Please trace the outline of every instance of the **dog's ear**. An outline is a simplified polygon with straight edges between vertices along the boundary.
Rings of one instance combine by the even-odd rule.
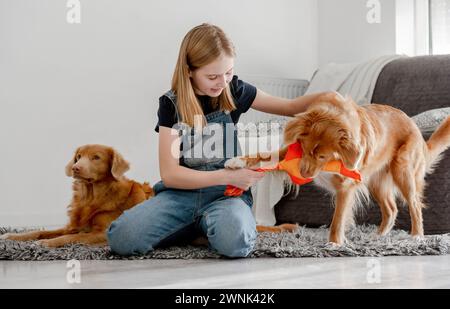
[[[72,177],[73,176],[72,169],[73,165],[74,165],[76,160],[76,156],[79,150],[79,148],[77,148],[73,155],[72,159],[69,161],[65,168],[65,173],[68,177]]]
[[[304,113],[296,115],[294,119],[288,122],[284,130],[284,141],[286,145],[288,145],[297,142],[308,135],[310,128],[312,124],[309,120],[308,114]]]
[[[339,130],[340,136],[338,145],[339,149],[338,153],[339,153],[345,167],[350,170],[355,170],[357,169],[363,155],[362,150],[355,139],[351,136],[350,132],[346,130]]]
[[[124,173],[129,170],[129,164],[117,151],[113,149],[112,152],[111,174],[112,174],[114,178],[118,179],[123,176]]]

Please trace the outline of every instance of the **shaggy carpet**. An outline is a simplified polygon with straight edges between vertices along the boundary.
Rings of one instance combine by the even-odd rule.
[[[337,246],[327,242],[328,229],[324,228],[315,229],[300,227],[296,233],[283,233],[279,234],[265,233],[259,234],[254,250],[249,256],[250,258],[267,257],[335,257],[380,256],[446,255],[450,253],[450,234],[436,235],[428,235],[420,239],[413,238],[406,231],[394,230],[386,236],[380,237],[376,235],[376,226],[356,226],[347,232],[347,243],[342,246]],[[75,259],[79,260],[154,259],[189,259],[222,258],[221,256],[205,247],[200,246],[172,247],[164,249],[157,249],[145,255],[125,257],[117,255],[111,252],[108,246],[98,247],[75,244],[59,248],[48,248],[40,246],[33,242],[20,242],[8,240],[0,240],[0,260],[42,261],[47,260],[66,260]],[[11,232],[20,232],[24,230],[13,230],[6,228],[0,228],[0,234]]]

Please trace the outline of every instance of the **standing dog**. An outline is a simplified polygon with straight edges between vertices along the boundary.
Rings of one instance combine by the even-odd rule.
[[[69,223],[61,229],[49,231],[36,231],[27,233],[2,235],[1,238],[21,241],[38,240],[40,244],[52,247],[58,247],[70,243],[99,244],[106,244],[106,230],[112,222],[122,214],[125,210],[130,208],[154,195],[152,188],[147,183],[141,184],[123,177],[124,173],[129,169],[129,165],[120,154],[111,147],[100,145],[85,145],[77,149],[73,157],[65,168],[66,175],[74,178],[72,203],[68,206]]]
[[[387,234],[394,226],[397,214],[396,196],[399,195],[408,204],[412,228],[410,233],[414,236],[423,236],[422,210],[425,206],[423,202],[423,194],[425,186],[425,174],[433,171],[433,166],[439,162],[440,154],[450,146],[450,117],[448,117],[426,142],[414,121],[401,111],[389,106],[376,104],[358,106],[350,99],[333,93],[323,97],[308,108],[306,112],[299,114],[287,124],[284,134],[285,145],[300,141],[303,149],[303,155],[299,168],[301,175],[305,178],[314,178],[314,182],[335,194],[335,209],[330,229],[329,241],[338,244],[343,244],[345,240],[345,229],[348,224],[353,223],[353,211],[359,197],[369,198],[369,191],[381,208],[382,220],[378,231],[381,236]],[[359,183],[339,175],[321,172],[325,162],[341,159],[347,169],[360,171],[363,181]],[[270,160],[270,156],[257,155],[230,159],[225,166],[229,168],[254,167],[262,161]],[[287,151],[285,147],[276,154],[281,161]]]

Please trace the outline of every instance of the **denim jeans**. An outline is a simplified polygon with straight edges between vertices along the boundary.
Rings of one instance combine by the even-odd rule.
[[[230,197],[224,196],[225,185],[195,190],[184,190],[168,189],[160,192],[154,197],[126,211],[115,221],[111,225],[107,234],[109,244],[113,252],[123,255],[145,254],[155,248],[188,243],[201,234],[206,235],[208,239],[210,248],[222,255],[229,257],[245,257],[252,251],[256,238],[256,224],[251,210],[252,200],[251,195],[245,194],[241,197]],[[163,185],[160,181],[155,187]]]

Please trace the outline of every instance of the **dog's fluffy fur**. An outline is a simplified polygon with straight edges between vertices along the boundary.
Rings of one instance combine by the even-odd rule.
[[[40,231],[18,234],[8,234],[2,235],[2,239],[7,239],[23,241],[38,240],[40,244],[52,247],[57,247],[72,243],[78,243],[102,245],[106,243],[106,230],[112,222],[126,210],[154,195],[152,188],[146,183],[142,184],[126,179],[123,175],[129,168],[128,162],[116,151],[111,147],[100,145],[85,145],[77,149],[73,157],[67,165],[65,170],[67,176],[74,178],[72,201],[68,207],[69,222],[64,228],[50,231]]]
[[[334,193],[335,210],[330,229],[329,241],[338,244],[343,244],[345,240],[345,227],[352,223],[355,206],[370,197],[369,192],[379,205],[382,213],[382,219],[379,229],[379,234],[383,235],[389,232],[395,224],[397,214],[396,195],[400,196],[408,204],[411,220],[411,234],[419,237],[423,235],[422,212],[426,173],[430,173],[440,159],[440,154],[450,146],[450,118],[449,116],[425,143],[418,126],[403,112],[390,106],[375,104],[359,106],[349,98],[344,98],[338,94],[328,94],[309,107],[306,112],[299,114],[287,124],[284,134],[284,141],[286,145],[296,142],[300,142],[304,151],[299,169],[303,177],[314,177],[314,183]],[[347,169],[360,171],[363,181],[359,183],[339,175],[321,172],[325,163],[331,160],[342,160]],[[239,158],[247,168],[256,166],[268,156],[259,155]],[[225,164],[230,168],[242,166],[242,162],[236,163],[235,158]],[[282,160],[286,152],[286,148],[279,150],[276,157]]]

